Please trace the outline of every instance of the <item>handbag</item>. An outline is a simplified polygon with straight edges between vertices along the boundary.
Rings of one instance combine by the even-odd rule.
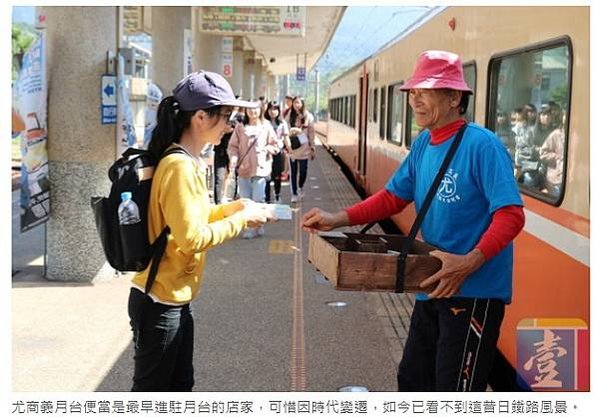
[[[294,135],[290,135],[290,143],[292,150],[293,150],[300,148],[303,144],[305,144],[309,142],[307,133],[303,130],[299,133]],[[299,128],[296,129],[299,130]]]
[[[302,145],[298,136],[290,136],[290,141],[291,149],[294,150],[295,150],[301,147],[301,145]]]
[[[244,155],[239,159],[236,165],[235,169],[236,173],[237,171],[246,157],[250,152],[255,145],[259,138],[255,137],[252,143],[248,148]]]

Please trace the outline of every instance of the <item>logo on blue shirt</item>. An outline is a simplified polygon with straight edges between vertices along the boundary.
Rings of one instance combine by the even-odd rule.
[[[457,183],[458,173],[453,170],[454,169],[449,169],[445,174],[443,179],[442,179],[437,193],[437,197],[439,201],[446,203],[451,203],[456,202],[461,200],[460,196],[457,192]]]

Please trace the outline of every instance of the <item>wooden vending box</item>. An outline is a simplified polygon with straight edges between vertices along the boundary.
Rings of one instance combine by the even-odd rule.
[[[398,256],[405,236],[397,235],[386,235],[328,232],[310,234],[309,253],[308,260],[328,279],[340,290],[369,291],[395,291]],[[421,289],[419,283],[436,272],[441,268],[441,260],[428,254],[437,248],[415,239],[406,261],[405,278],[403,292],[430,292],[432,288]]]

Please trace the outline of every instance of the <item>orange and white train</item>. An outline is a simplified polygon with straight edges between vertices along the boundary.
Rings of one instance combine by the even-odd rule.
[[[404,93],[398,89],[410,75],[421,51],[434,49],[453,51],[461,57],[467,82],[474,92],[466,118],[496,132],[512,155],[517,155],[515,126],[527,127],[537,140],[536,156],[531,157],[535,177],[524,178],[523,169],[515,164],[515,172],[525,204],[526,226],[515,241],[513,303],[507,307],[498,345],[499,355],[491,380],[492,388],[500,390],[524,389],[543,390],[589,390],[590,268],[590,7],[439,7],[421,19],[380,50],[344,73],[331,83],[329,91],[329,116],[325,144],[340,157],[366,195],[379,191],[405,158],[418,132]],[[551,161],[538,155],[549,133],[557,130],[563,140],[557,159]],[[407,232],[414,218],[414,210],[412,206],[392,219],[403,232]]]

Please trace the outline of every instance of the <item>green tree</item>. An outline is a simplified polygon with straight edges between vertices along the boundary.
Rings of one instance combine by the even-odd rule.
[[[551,99],[557,103],[563,108],[565,109],[567,105],[568,101],[568,86],[565,84],[561,84],[563,85],[558,86],[551,91],[549,95]]]
[[[14,82],[22,65],[22,60],[25,53],[36,39],[35,31],[27,25],[20,23],[12,25],[12,81]]]

